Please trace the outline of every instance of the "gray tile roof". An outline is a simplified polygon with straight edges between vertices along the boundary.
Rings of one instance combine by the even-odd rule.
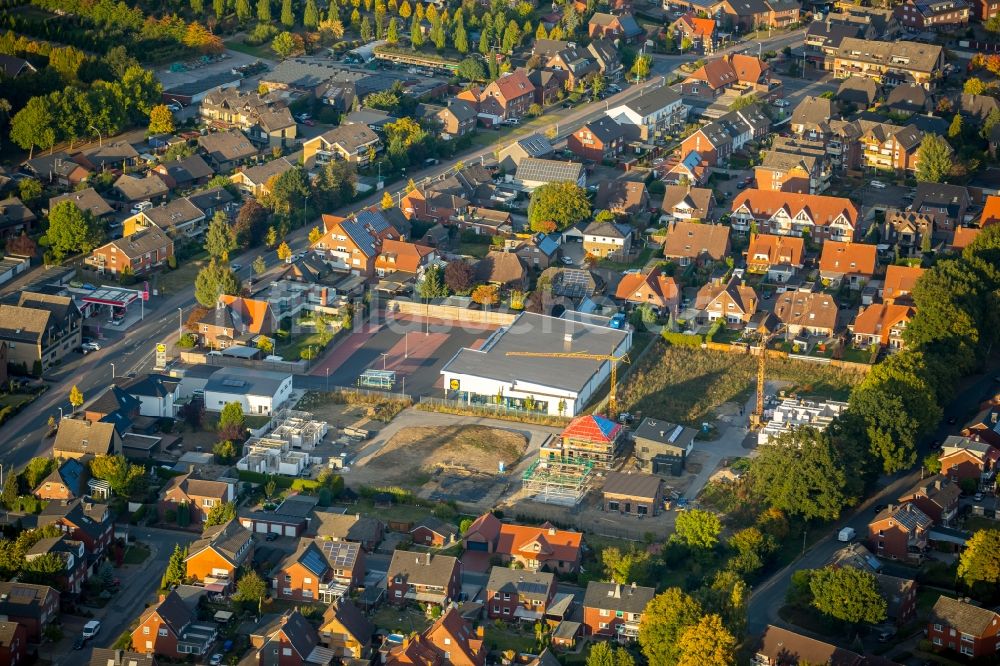
[[[150,175],[140,178],[127,174],[123,174],[115,181],[114,186],[123,196],[127,201],[139,201],[165,195],[169,190],[163,180],[157,175]]]
[[[587,586],[584,598],[584,607],[632,613],[643,613],[647,605],[656,594],[655,588],[632,585],[621,585],[613,583],[590,581]]]
[[[246,545],[253,540],[253,534],[240,524],[238,520],[234,519],[226,523],[209,527],[205,529],[201,538],[191,544],[188,551],[188,559],[208,548],[212,548],[235,566],[240,566],[249,550]]]
[[[71,201],[82,211],[89,212],[96,217],[100,217],[114,212],[112,206],[100,195],[96,191],[93,187],[89,187],[82,190],[67,193],[51,198],[49,202],[49,210],[51,211],[55,206],[64,201]]]
[[[458,565],[458,560],[453,557],[435,554],[396,550],[393,554],[388,570],[387,579],[391,580],[399,576],[411,585],[437,586],[447,588],[452,574]]]
[[[653,474],[639,473],[608,472],[602,492],[606,494],[622,495],[651,500],[657,497],[663,482],[662,478]]]
[[[53,446],[53,450],[57,455],[62,452],[68,452],[98,455],[106,455],[115,453],[118,436],[114,423],[87,421],[89,420],[66,417],[60,421]],[[2,317],[2,310],[0,310],[0,317]]]
[[[92,653],[89,666],[155,666],[156,662],[155,657],[150,654],[143,654],[130,651],[94,647]]]
[[[513,569],[501,566],[492,566],[486,587],[490,592],[509,593],[515,598],[533,600],[546,601],[554,582],[554,574],[547,572]]]
[[[286,373],[258,370],[222,368],[213,374],[206,384],[205,391],[244,395],[274,396],[280,386],[291,376]]]

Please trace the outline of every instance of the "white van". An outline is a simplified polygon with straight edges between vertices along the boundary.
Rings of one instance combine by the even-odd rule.
[[[154,207],[151,201],[146,200],[137,203],[132,206],[131,213],[134,215],[138,214]]]
[[[849,542],[855,538],[856,532],[854,528],[846,527],[839,531],[838,538],[839,542]]]

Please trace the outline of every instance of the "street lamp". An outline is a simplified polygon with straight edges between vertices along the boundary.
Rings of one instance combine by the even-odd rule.
[[[408,359],[408,330],[404,332],[404,349],[405,347],[404,355],[404,359]]]
[[[330,369],[328,366],[326,369],[326,391],[328,394],[329,390],[329,377]]]
[[[60,422],[63,418],[63,408],[61,407],[57,407],[57,408],[59,411],[60,416],[59,418]]]
[[[115,376],[115,364],[113,363],[109,363],[110,367],[111,365],[112,373],[112,377],[114,380]]]
[[[98,134],[99,138],[99,147],[102,147],[103,143],[103,139],[102,134],[99,129],[94,126],[95,125],[90,125],[89,128],[92,129]]]
[[[181,307],[178,307],[178,317],[179,315],[178,324],[178,342],[183,334],[183,320],[182,313],[183,311]]]
[[[303,224],[304,226],[308,224],[308,199],[312,196],[308,194],[304,196],[304,213]]]
[[[386,370],[386,364],[388,353],[381,353],[380,354],[383,358],[383,370]]]

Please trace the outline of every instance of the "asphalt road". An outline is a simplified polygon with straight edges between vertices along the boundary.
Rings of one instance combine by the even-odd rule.
[[[778,610],[782,607],[791,582],[791,574],[797,570],[823,567],[838,549],[845,545],[835,538],[842,527],[854,527],[859,539],[864,540],[867,534],[867,526],[873,515],[872,509],[875,505],[895,502],[902,493],[919,480],[921,472],[919,464],[916,468],[882,480],[880,490],[855,509],[851,514],[827,530],[824,537],[814,544],[799,558],[761,583],[753,590],[748,609],[748,635],[760,635],[768,624],[789,627],[778,615]],[[945,409],[945,418],[935,434],[924,443],[920,455],[922,459],[931,441],[943,441],[946,436],[957,433],[961,428],[961,424],[976,412],[980,403],[996,393],[998,386],[994,376],[1000,362],[992,361],[991,370],[966,383],[965,387]],[[947,425],[947,417],[955,416],[959,423],[953,426]],[[788,538],[804,538],[801,534],[793,535]]]
[[[95,618],[102,622],[101,631],[97,638],[87,644],[84,649],[77,651],[70,649],[76,634],[66,631],[64,637],[60,642],[43,646],[39,651],[57,666],[85,666],[89,663],[93,647],[110,647],[139,615],[148,603],[152,601],[175,544],[185,545],[196,539],[195,535],[176,531],[132,527],[132,537],[150,546],[152,555],[140,565],[129,565],[115,572],[122,584],[120,591],[105,608],[94,611]]]
[[[147,303],[145,319],[122,333],[119,340],[103,347],[101,351],[68,362],[50,383],[50,390],[0,429],[8,443],[0,457],[0,465],[21,468],[32,456],[45,453],[52,442],[45,438],[48,417],[60,418],[60,408],[69,415],[68,392],[73,385],[78,386],[87,400],[95,397],[112,382],[112,362],[118,374],[144,371],[151,367],[155,343],[172,340],[176,333],[178,308],[186,316],[195,303],[193,291],[157,298]],[[654,56],[653,77],[610,97],[605,101],[571,109],[560,109],[544,117],[557,129],[557,139],[563,139],[580,126],[603,115],[606,108],[632,100],[648,90],[664,85],[667,75],[682,63],[696,60],[699,56],[693,54],[680,56]],[[490,145],[457,156],[453,162],[407,173],[416,181],[431,181],[452,171],[457,162],[471,163],[492,154],[498,146]],[[801,41],[804,31],[800,30],[763,40],[763,50],[778,50]],[[346,215],[379,202],[384,193],[378,192],[362,200],[326,213]],[[296,253],[308,247],[307,235],[312,223],[289,234],[285,239]],[[231,258],[232,262],[243,264],[242,277],[248,276],[250,263],[263,251],[255,249]],[[753,51],[757,42],[730,47],[719,52]],[[277,262],[273,252],[264,252],[265,260],[273,267]],[[402,194],[405,183],[399,181],[400,189],[389,191],[394,197]],[[513,140],[516,136],[504,136],[504,141]]]

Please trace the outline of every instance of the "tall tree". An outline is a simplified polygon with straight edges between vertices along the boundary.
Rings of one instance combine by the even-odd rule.
[[[887,602],[881,593],[875,576],[869,572],[851,567],[827,567],[819,570],[814,570],[810,579],[810,590],[813,596],[813,605],[822,613],[851,624],[877,624],[886,619]]]
[[[565,182],[551,182],[541,186],[532,193],[528,210],[529,223],[532,231],[547,233],[561,230],[590,218],[591,212],[591,204],[586,190],[575,183]]]
[[[924,136],[917,154],[916,179],[921,182],[943,182],[952,171],[952,150],[945,140],[937,135],[928,133]]]
[[[600,555],[606,577],[616,583],[623,585],[645,582],[645,578],[650,564],[650,555],[647,550],[631,548],[623,552],[622,550],[616,547],[603,548]]]
[[[444,275],[445,283],[448,289],[457,294],[466,294],[471,290],[474,285],[474,272],[471,266],[463,260],[459,259],[448,263]]]
[[[295,17],[293,11],[292,0],[282,0],[282,3],[280,15],[280,22],[287,27],[293,27],[295,23]]]
[[[454,30],[454,37],[453,41],[455,49],[463,55],[469,53],[469,45],[463,16],[459,13]]]
[[[714,614],[710,614],[702,617],[697,623],[685,629],[678,642],[680,656],[677,662],[677,666],[731,666],[735,663],[735,656],[737,641],[724,625],[721,616]]]
[[[227,523],[236,518],[236,506],[234,502],[225,502],[213,506],[209,511],[202,526],[206,528]]]
[[[615,646],[610,642],[605,641],[593,643],[586,661],[586,666],[635,666],[635,660],[625,647]]]
[[[649,664],[657,666],[675,666],[681,655],[679,640],[687,628],[697,624],[702,614],[702,608],[698,601],[678,588],[672,587],[654,597],[645,608],[640,621],[638,639],[641,649]]]
[[[399,41],[399,31],[398,22],[396,17],[392,17],[389,21],[386,33],[386,40],[389,45],[396,45]]]
[[[46,235],[50,249],[57,259],[61,261],[66,255],[76,252],[89,252],[101,242],[103,234],[89,211],[81,211],[73,201],[67,200],[58,203],[51,210],[49,214],[49,225]]]
[[[78,409],[84,403],[84,397],[78,386],[74,384],[71,388],[68,399],[74,410]]]
[[[218,301],[219,296],[223,294],[238,295],[240,287],[239,281],[229,267],[212,259],[209,264],[200,270],[195,280],[195,293],[196,299],[203,307],[214,308]]]
[[[26,104],[11,120],[10,138],[17,145],[23,149],[29,150],[29,159],[32,158],[34,147],[51,148],[56,142],[56,120],[53,116],[47,98],[41,97],[31,97]]]
[[[718,538],[722,528],[721,522],[717,515],[708,511],[695,509],[679,513],[676,520],[676,534],[677,538],[692,548],[710,550],[718,544]]]
[[[432,299],[442,297],[447,295],[447,291],[444,285],[443,280],[442,271],[438,265],[434,264],[425,269],[423,278],[418,285],[418,294],[421,299]]]
[[[841,510],[853,501],[844,461],[828,434],[819,432],[811,428],[798,428],[771,439],[767,446],[761,447],[758,457],[754,458],[750,470],[750,478],[753,490],[771,505],[793,515],[799,515],[808,520],[817,519],[832,520],[839,516]]]
[[[90,474],[95,478],[107,481],[113,491],[117,494],[123,496],[129,495],[134,485],[144,481],[145,469],[142,465],[131,464],[123,455],[103,455],[91,459],[89,463]]]
[[[148,129],[149,134],[164,134],[173,133],[175,129],[173,114],[167,106],[162,104],[152,107],[150,114]]]
[[[237,582],[236,588],[236,592],[232,595],[232,599],[239,602],[256,604],[259,610],[262,604],[263,600],[267,595],[267,584],[254,570],[247,570],[242,574]]]
[[[228,216],[225,211],[220,210],[215,213],[206,233],[205,248],[213,259],[218,259],[222,262],[228,261],[229,253],[237,247],[237,241],[236,234],[230,224]]]
[[[175,548],[169,559],[168,564],[161,580],[161,589],[167,589],[174,585],[178,585],[183,583],[187,576],[186,565],[187,549],[175,543]]]
[[[271,4],[270,0],[257,0],[257,19],[262,24],[271,24]]]
[[[238,20],[242,23],[249,21],[252,15],[252,9],[249,0],[236,0],[235,9]]]
[[[86,55],[83,51],[72,46],[66,46],[53,48],[49,54],[48,66],[57,72],[66,84],[72,84],[78,80],[79,72],[86,60]]]
[[[975,532],[968,541],[965,550],[961,553],[957,574],[970,587],[980,583],[986,583],[994,585],[1000,582],[1000,530],[992,529],[985,529]]]
[[[29,489],[34,489],[56,468],[56,461],[50,457],[34,457],[29,461],[22,474],[22,475]]]
[[[372,27],[367,14],[362,19],[360,29],[360,34],[362,41],[366,43],[372,41],[373,37],[374,37]]]
[[[306,0],[303,17],[303,24],[306,28],[315,29],[319,24],[319,12],[315,0]]]
[[[423,44],[423,34],[419,19],[418,19],[414,13],[410,26],[410,37],[411,45],[416,49],[420,48]]]

